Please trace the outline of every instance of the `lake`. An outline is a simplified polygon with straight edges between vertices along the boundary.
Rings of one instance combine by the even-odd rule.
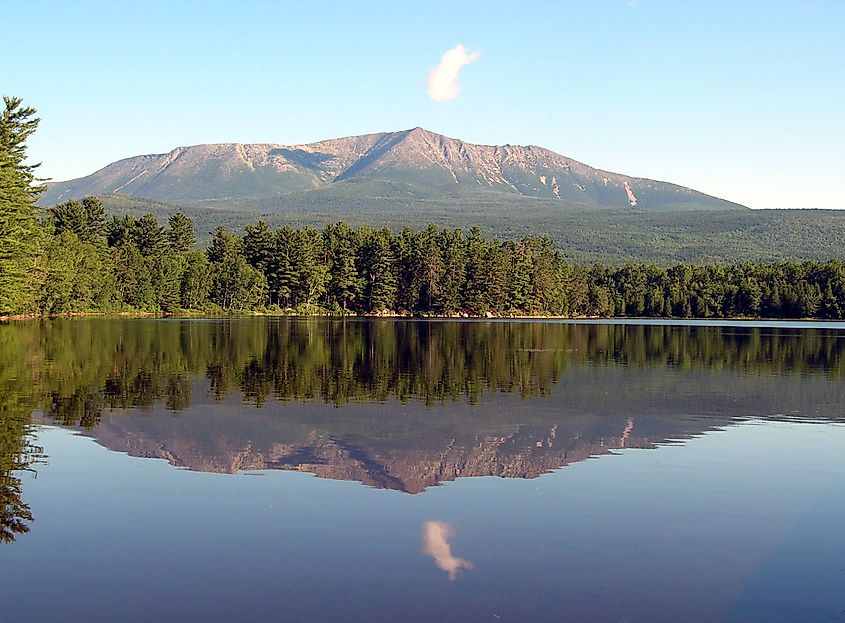
[[[4,620],[13,621],[601,621],[845,622],[845,323],[470,321],[251,318],[223,319],[77,319],[0,324],[0,598]]]

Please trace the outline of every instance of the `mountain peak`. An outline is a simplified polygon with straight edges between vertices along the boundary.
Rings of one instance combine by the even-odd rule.
[[[149,199],[184,203],[256,200],[308,192],[308,206],[329,200],[335,206],[347,196],[395,199],[404,203],[435,199],[487,199],[503,202],[509,197],[556,201],[563,205],[602,208],[632,208],[650,210],[726,209],[742,207],[677,185],[621,175],[594,168],[538,146],[499,145],[477,145],[441,135],[418,126],[408,130],[346,137],[299,145],[225,143],[178,147],[165,154],[138,156],[116,162],[84,178],[50,184],[40,203],[46,205],[86,195],[120,194]]]

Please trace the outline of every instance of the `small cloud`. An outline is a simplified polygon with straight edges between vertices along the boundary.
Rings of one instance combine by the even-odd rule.
[[[423,553],[433,558],[437,567],[448,573],[450,580],[455,580],[461,571],[474,568],[473,562],[454,556],[449,542],[454,535],[454,531],[448,523],[440,521],[427,521],[423,527]]]
[[[434,102],[445,102],[453,99],[461,93],[462,86],[459,81],[459,71],[466,65],[480,58],[480,52],[470,53],[461,43],[455,47],[443,54],[439,63],[430,72],[428,78],[428,95]]]
[[[629,8],[636,9],[639,5],[639,0],[628,0],[627,4]]]

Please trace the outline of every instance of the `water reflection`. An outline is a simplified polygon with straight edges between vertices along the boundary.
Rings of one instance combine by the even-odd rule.
[[[423,553],[433,559],[438,568],[448,573],[450,581],[455,581],[463,570],[469,570],[474,568],[474,564],[467,560],[453,556],[450,541],[456,535],[452,525],[442,521],[428,521],[423,525],[422,548]]]
[[[558,323],[347,321],[307,319],[165,320],[72,319],[68,320],[21,322],[0,326],[0,380],[5,380],[4,390],[10,397],[33,394],[40,408],[62,423],[93,427],[107,408],[151,408],[163,401],[168,410],[179,411],[192,405],[197,378],[218,400],[238,391],[245,403],[260,406],[271,400],[319,400],[338,406],[357,401],[418,400],[428,404],[458,400],[475,403],[487,392],[506,392],[526,397],[547,395],[571,366],[588,365],[598,368],[619,365],[637,369],[657,366],[677,371],[730,370],[752,374],[822,374],[837,378],[845,376],[845,341],[837,330],[680,326],[577,325]]]
[[[648,448],[675,440],[683,440],[747,417],[840,420],[845,402],[845,343],[839,330],[737,327],[594,325],[489,322],[345,321],[306,319],[163,320],[77,319],[0,325],[0,486],[3,541],[25,532],[31,519],[19,476],[40,454],[31,441],[31,416],[82,430],[103,446],[135,456],[163,458],[178,467],[223,473],[267,469],[307,471],[323,478],[354,480],[369,486],[416,493],[457,478],[472,476],[533,478],[572,463],[625,448]]]
[[[17,536],[29,532],[29,522],[34,521],[30,507],[22,499],[22,481],[20,477],[22,472],[36,473],[32,466],[37,463],[42,456],[42,450],[31,443],[31,427],[12,413],[4,410],[2,419],[0,419],[0,543],[14,542]]]

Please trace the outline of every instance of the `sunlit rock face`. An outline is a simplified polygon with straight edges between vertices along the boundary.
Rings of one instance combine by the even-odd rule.
[[[462,197],[523,197],[549,200],[572,206],[664,210],[709,209],[742,209],[739,205],[677,185],[600,170],[541,147],[510,145],[496,146],[476,145],[419,128],[340,138],[300,145],[258,144],[209,144],[175,148],[168,153],[136,156],[115,162],[86,177],[50,184],[40,203],[48,205],[87,195],[121,195],[170,202],[225,201],[241,199],[261,199],[303,193],[302,201],[313,202],[323,197],[339,200],[366,197],[416,199],[422,193],[426,200]]]

